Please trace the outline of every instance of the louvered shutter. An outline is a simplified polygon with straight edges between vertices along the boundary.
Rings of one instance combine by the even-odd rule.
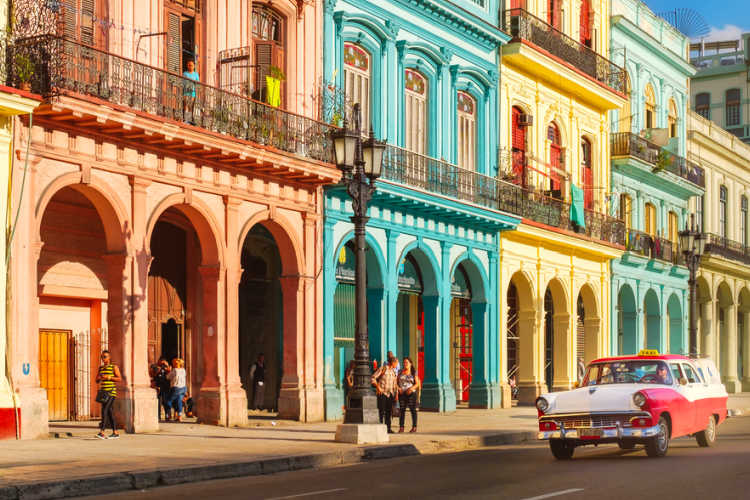
[[[82,44],[93,46],[94,44],[94,24],[95,0],[81,0],[80,35],[80,40]]]
[[[181,35],[181,15],[171,12],[167,12],[167,44],[166,65],[167,71],[175,73],[182,74],[181,59],[182,44]]]
[[[513,165],[513,172],[515,176],[515,183],[526,188],[525,167],[526,129],[520,123],[522,112],[519,108],[513,108],[512,113],[512,143]]]
[[[585,45],[591,47],[591,9],[589,0],[581,0],[580,25],[580,42]]]
[[[75,1],[65,2],[63,9],[63,30],[65,38],[71,40],[77,40],[77,24],[76,5]]]
[[[524,0],[511,0],[511,9],[526,9],[526,1]]]
[[[266,77],[269,73],[270,67],[273,63],[273,42],[265,42],[255,41],[255,59],[254,64],[257,65],[256,70],[255,93],[255,98],[259,100],[264,100],[266,92]]]
[[[273,46],[273,52],[272,57],[273,65],[279,68],[285,72],[285,54],[283,49],[277,44]],[[280,93],[281,95],[281,106],[283,107],[285,100],[284,98],[285,94],[285,80],[280,83],[281,89]]]
[[[560,177],[559,172],[561,168],[561,164],[560,160],[562,155],[562,149],[559,145],[555,144],[551,144],[550,149],[550,164],[553,168],[550,169],[551,188],[554,191],[559,191],[561,188]]]

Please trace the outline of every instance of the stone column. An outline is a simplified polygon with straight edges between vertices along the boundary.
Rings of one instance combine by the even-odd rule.
[[[601,325],[601,319],[597,318],[584,318],[584,357],[583,361],[586,365],[591,361],[603,355],[600,345]],[[576,369],[576,377],[577,375],[577,367]]]
[[[226,401],[222,392],[222,378],[219,372],[219,352],[224,342],[223,336],[224,332],[219,320],[221,277],[222,270],[217,266],[200,266],[198,270],[200,275],[202,299],[201,304],[202,308],[201,323],[194,325],[193,331],[201,340],[201,356],[203,378],[201,383],[196,406],[199,422],[214,425],[221,425],[227,421],[227,410]]]
[[[722,346],[722,356],[726,356],[726,362],[721,364],[726,365],[726,372],[721,374],[725,386],[728,393],[736,393],[741,391],[741,389],[737,374],[738,343],[737,340],[737,306],[733,304],[725,308],[725,327],[727,330],[726,340],[727,340],[726,346]]]
[[[280,417],[298,420],[304,418],[303,411],[305,407],[304,392],[301,386],[302,377],[303,343],[302,337],[304,329],[302,317],[303,289],[301,279],[297,276],[284,276],[280,278],[282,291],[284,320],[283,325],[283,374],[278,404]]]
[[[571,315],[566,312],[553,315],[553,329],[554,333],[553,352],[553,391],[561,391],[568,390],[572,387],[574,379],[575,355],[573,337],[573,330],[570,325]]]
[[[540,338],[541,333],[539,327],[539,323],[536,311],[532,309],[518,312],[518,330],[519,334],[518,349],[519,368],[517,379],[517,384],[519,389],[518,398],[520,404],[534,404],[535,400],[542,392],[546,392],[540,372],[543,372],[544,356],[543,351],[540,358]]]
[[[744,317],[743,326],[743,330],[741,333],[743,337],[742,348],[743,372],[742,385],[742,391],[750,391],[750,313],[743,312]]]
[[[490,349],[486,326],[487,320],[487,304],[483,302],[475,302],[471,304],[472,312],[472,378],[469,390],[469,406],[475,408],[493,408],[492,393],[489,381],[489,349]]]
[[[715,347],[716,331],[716,325],[714,321],[714,317],[715,301],[708,301],[699,305],[702,309],[700,330],[701,336],[701,354],[707,356],[717,362]]]

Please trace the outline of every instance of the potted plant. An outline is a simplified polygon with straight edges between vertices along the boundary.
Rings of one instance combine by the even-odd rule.
[[[669,164],[671,160],[671,156],[670,153],[663,149],[659,153],[656,159],[655,165],[652,169],[652,173],[658,173],[664,170]]]
[[[14,59],[14,72],[20,89],[26,91],[31,91],[31,80],[34,74],[34,66],[32,60],[27,54],[21,53],[16,53]]]

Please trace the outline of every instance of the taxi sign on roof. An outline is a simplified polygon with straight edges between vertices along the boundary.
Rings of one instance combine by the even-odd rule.
[[[658,350],[654,349],[643,349],[639,351],[638,355],[641,356],[658,356],[659,354]]]

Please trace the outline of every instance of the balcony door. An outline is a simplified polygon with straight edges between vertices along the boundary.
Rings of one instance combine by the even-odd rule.
[[[61,3],[64,35],[66,39],[75,41],[83,45],[97,47],[95,48],[105,49],[107,44],[106,39],[107,29],[103,29],[101,24],[96,21],[106,19],[108,15],[107,10],[107,2],[98,2],[95,0],[67,0]]]
[[[514,184],[527,188],[526,160],[527,128],[525,124],[522,124],[523,111],[517,107],[512,108],[512,171],[514,178]]]
[[[458,153],[457,162],[459,167],[469,170],[476,170],[476,104],[474,99],[468,94],[464,92],[458,92],[458,107],[457,111],[458,123]]]
[[[645,203],[645,232],[654,238],[656,235],[656,209],[654,205],[650,203]]]
[[[271,8],[262,5],[254,6],[252,16],[253,51],[255,70],[253,85],[254,89],[252,97],[257,100],[266,102],[268,89],[266,77],[271,75],[272,66],[285,73],[285,35],[284,31],[285,21],[281,15]],[[282,80],[280,91],[280,105],[283,107],[285,91],[284,83]]]
[[[344,48],[344,68],[345,90],[346,98],[352,105],[356,104],[360,104],[361,108],[361,122],[363,130],[369,130],[371,113],[370,102],[370,57],[369,53],[359,46],[351,43],[345,43]],[[351,120],[352,116],[347,118]]]
[[[419,73],[408,68],[405,73],[405,148],[410,151],[423,155],[427,155],[427,97],[428,93],[427,80]]]
[[[592,43],[593,39],[592,34],[592,13],[590,0],[581,0],[580,9],[580,28],[579,32],[580,36],[580,43],[592,49]]]
[[[561,144],[561,138],[559,130],[555,123],[551,123],[548,127],[547,132],[547,138],[549,142],[549,174],[550,184],[549,188],[551,196],[558,199],[563,199],[563,192],[562,185],[563,183],[562,174],[564,170],[564,151]]]
[[[581,138],[581,181],[584,192],[584,207],[589,210],[593,210],[594,206],[594,187],[593,176],[592,153],[592,149],[590,141],[585,138]]]
[[[561,0],[546,0],[547,4],[547,23],[559,31],[562,31],[562,17]]]
[[[206,66],[199,58],[200,37],[201,29],[200,11],[195,2],[188,2],[172,0],[165,0],[165,29],[166,33],[165,40],[165,62],[167,71],[181,75],[187,68],[187,62],[191,60],[195,62],[196,69],[203,78]]]

